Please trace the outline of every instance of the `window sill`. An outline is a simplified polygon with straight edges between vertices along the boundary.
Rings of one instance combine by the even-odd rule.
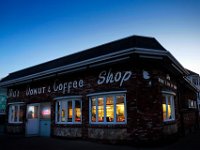
[[[55,125],[73,125],[82,124],[82,122],[76,123],[78,122],[74,122],[70,123],[55,123]]]
[[[89,124],[88,127],[91,128],[126,128],[127,126],[127,124]]]
[[[163,124],[166,125],[175,124],[176,122],[176,120],[166,120],[168,121],[163,121]]]
[[[23,122],[7,122],[10,124],[23,124]]]
[[[112,122],[91,122],[88,124],[93,125],[124,125],[128,123],[125,122],[120,123]]]

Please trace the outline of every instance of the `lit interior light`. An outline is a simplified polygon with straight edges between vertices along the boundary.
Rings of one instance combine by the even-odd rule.
[[[50,109],[45,109],[42,111],[42,115],[50,115]]]

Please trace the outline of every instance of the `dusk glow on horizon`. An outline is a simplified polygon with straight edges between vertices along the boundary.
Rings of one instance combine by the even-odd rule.
[[[63,0],[15,0],[0,0],[0,50],[1,54],[0,65],[0,79],[13,72],[42,63],[96,46],[133,35],[138,35],[152,37],[156,38],[164,48],[168,50],[184,67],[196,73],[200,74],[200,14],[200,0],[168,0],[164,1],[158,0],[86,0],[75,0],[71,1]]]

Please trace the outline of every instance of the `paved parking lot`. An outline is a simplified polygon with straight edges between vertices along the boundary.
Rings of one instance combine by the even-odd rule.
[[[3,150],[16,150],[14,149],[21,150],[65,150],[69,149],[76,150],[84,149],[101,150],[146,150],[150,149],[163,150],[172,150],[170,149],[179,150],[184,150],[182,149],[189,150],[199,150],[200,148],[200,130],[198,130],[185,137],[181,138],[180,139],[169,144],[161,145],[158,143],[159,146],[154,146],[148,147],[144,145],[142,146],[121,145],[105,144],[97,142],[93,142],[84,140],[78,140],[54,138],[36,137],[17,137],[1,135],[0,138],[0,149]]]

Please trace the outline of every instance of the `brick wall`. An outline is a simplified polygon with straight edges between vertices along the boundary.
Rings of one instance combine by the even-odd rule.
[[[89,68],[83,71],[79,71],[74,73],[70,73],[65,75],[57,75],[48,79],[38,80],[21,85],[9,87],[15,90],[23,91],[25,92],[20,92],[19,97],[12,98],[8,98],[8,103],[22,101],[27,104],[32,103],[51,102],[51,136],[77,137],[87,139],[117,140],[134,141],[155,141],[161,139],[165,135],[170,135],[178,132],[179,128],[181,127],[180,112],[182,105],[178,104],[181,102],[176,89],[172,85],[178,85],[175,75],[168,70],[163,64],[157,61],[147,61],[135,59],[131,59],[131,61],[127,61],[122,64],[107,65],[102,67]],[[89,124],[89,99],[86,94],[96,92],[105,92],[114,91],[117,90],[127,90],[126,96],[127,110],[127,124],[123,125],[95,125]],[[61,125],[55,124],[55,97],[63,96],[67,96],[70,95],[82,95],[82,124],[78,125]],[[57,83],[73,81],[82,79],[85,85],[81,88],[70,89],[70,93],[63,93],[63,91],[53,91],[35,95],[27,96],[25,91],[29,87],[33,88],[40,87],[49,87],[53,88],[53,83],[56,79]],[[163,89],[175,92],[177,95],[175,101],[175,110],[176,120],[169,123],[164,123],[162,116],[162,102],[161,98]],[[130,79],[119,86],[120,82],[98,85],[97,81],[99,73],[104,70],[109,71],[110,68],[113,73],[120,71],[123,73],[128,70],[132,71],[132,75]],[[8,124],[8,132],[16,132],[10,127],[14,128],[15,125]],[[158,79],[160,78],[170,83],[170,86],[166,84],[161,84]],[[15,129],[24,134],[25,126],[23,123],[21,126],[23,130]],[[149,78],[144,78],[144,70],[149,74]],[[167,73],[170,77],[170,80],[166,78]],[[27,114],[25,110],[23,114]],[[26,122],[25,117],[23,122]]]

